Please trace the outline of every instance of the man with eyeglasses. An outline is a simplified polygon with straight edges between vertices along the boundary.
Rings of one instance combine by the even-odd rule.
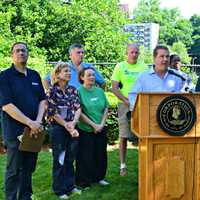
[[[21,199],[32,200],[32,175],[36,168],[37,156],[38,154],[34,152],[23,151],[19,150],[20,142],[18,138],[23,132],[25,127],[29,127],[31,134],[37,137],[37,134],[43,130],[42,121],[45,110],[46,102],[46,98],[39,74],[34,70],[27,67],[28,55],[29,57],[27,44],[23,42],[15,42],[11,49],[12,59],[13,63],[11,67],[1,72],[0,77],[0,105],[2,108],[2,120],[3,138],[7,151],[7,159],[5,181],[5,200],[12,200]]]

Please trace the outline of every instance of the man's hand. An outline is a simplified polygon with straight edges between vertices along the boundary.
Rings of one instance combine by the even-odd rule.
[[[41,123],[42,122],[29,120],[27,123],[28,127],[29,126],[31,130],[31,135],[36,134],[37,134],[43,130],[43,127]]]

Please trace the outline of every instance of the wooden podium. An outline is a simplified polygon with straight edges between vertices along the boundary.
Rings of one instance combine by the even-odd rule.
[[[161,93],[140,93],[137,97],[131,120],[131,129],[139,138],[139,193],[139,200],[200,200],[200,93],[192,94],[187,93],[183,94]],[[156,115],[157,109],[162,100],[171,95],[179,95],[187,97],[192,102],[196,109],[196,121],[192,129],[183,136],[172,136],[161,129],[157,121]]]

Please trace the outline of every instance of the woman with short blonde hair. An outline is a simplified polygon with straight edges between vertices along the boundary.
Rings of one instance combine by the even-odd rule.
[[[70,68],[68,64],[65,62],[59,61],[54,68],[51,73],[51,84],[53,85],[59,81],[59,79],[58,75],[61,71],[62,69],[67,67]]]
[[[71,72],[70,68],[66,63],[62,62],[58,62],[52,72],[52,85],[48,91],[47,95],[48,97],[48,117],[50,125],[49,130],[50,137],[52,146],[53,162],[52,175],[53,173],[53,183],[52,187],[55,194],[59,196],[62,199],[66,199],[69,197],[67,195],[71,193],[81,193],[75,186],[74,178],[74,170],[73,163],[76,157],[78,146],[78,141],[79,133],[76,128],[76,124],[79,118],[81,110],[79,97],[76,88],[67,84],[70,80],[71,76]]]

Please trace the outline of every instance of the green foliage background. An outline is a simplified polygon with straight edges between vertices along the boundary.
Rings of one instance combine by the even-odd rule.
[[[183,18],[180,12],[177,8],[173,9],[161,9],[159,0],[141,0],[137,8],[133,11],[134,19],[132,22],[118,7],[119,0],[73,0],[71,4],[67,4],[62,0],[2,0],[0,3],[0,70],[2,70],[11,64],[10,52],[10,48],[13,43],[17,41],[24,41],[28,43],[30,55],[29,65],[39,71],[42,77],[50,71],[52,66],[48,64],[49,61],[68,60],[68,48],[73,43],[82,43],[85,47],[86,52],[85,59],[89,62],[93,63],[98,62],[117,62],[124,59],[124,51],[125,47],[128,42],[128,34],[123,32],[123,25],[133,23],[137,23],[154,22],[160,25],[160,42],[169,45],[174,52],[181,54],[182,60],[186,63],[190,62],[187,52],[188,47],[193,52],[198,53],[199,41],[200,16],[195,15],[189,20]],[[115,65],[102,65],[97,66],[107,80],[107,90],[109,91],[111,82],[110,77]],[[141,52],[140,59],[149,64],[153,62],[152,57],[152,53],[141,47]],[[116,111],[114,110],[109,116],[108,127],[116,127]],[[108,97],[114,109],[116,106],[116,99],[108,92]],[[116,134],[118,134],[117,128],[113,128]]]
[[[127,23],[128,19],[124,16],[126,15],[120,11],[116,0],[103,0],[99,1],[87,0],[74,0],[72,4],[65,4],[60,0],[31,0],[33,1],[18,0],[14,1],[10,0],[0,1],[0,41],[1,45],[0,50],[1,68],[8,65],[10,62],[10,47],[13,42],[18,41],[26,41],[29,45],[30,53],[31,57],[37,58],[37,60],[41,62],[40,66],[46,67],[44,61],[68,60],[68,47],[73,43],[81,43],[85,45],[86,53],[86,59],[90,62],[120,60],[123,58],[123,48],[127,40],[127,36],[122,31],[122,26]]]
[[[128,19],[124,13],[120,11],[117,0],[103,0],[99,1],[89,0],[74,0],[72,4],[65,4],[60,0],[34,0],[30,1],[22,0],[8,0],[4,1],[0,1],[0,68],[2,70],[11,64],[10,52],[10,48],[15,41],[24,41],[28,43],[30,55],[29,61],[29,65],[37,70],[43,78],[47,72],[50,71],[52,66],[47,64],[49,61],[68,60],[68,48],[73,43],[80,43],[85,45],[86,55],[85,57],[88,62],[121,61],[124,57],[124,47],[127,41],[128,35],[124,34],[122,28],[124,24],[128,23]],[[117,138],[118,132],[116,118],[116,111],[110,114],[107,127],[111,125],[116,126],[114,133],[115,135],[110,138]],[[114,65],[110,68],[100,67],[103,74],[110,79],[110,75],[113,69]],[[116,104],[112,106],[116,108]]]

